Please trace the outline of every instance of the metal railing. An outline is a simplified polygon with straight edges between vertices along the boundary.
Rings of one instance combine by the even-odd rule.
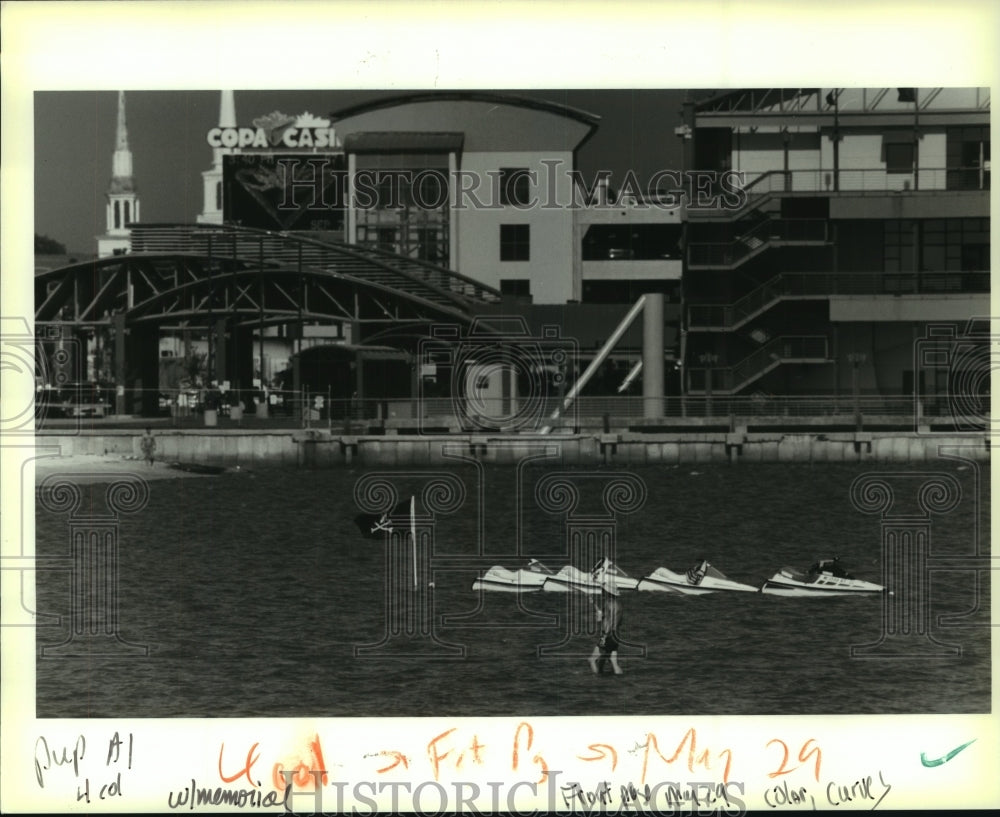
[[[343,272],[380,283],[387,283],[411,293],[435,299],[435,292],[441,296],[454,295],[478,302],[495,303],[500,301],[500,292],[476,280],[432,263],[365,246],[322,241],[303,233],[272,231],[225,225],[149,224],[131,224],[131,253],[196,254],[203,257],[212,256],[221,262],[235,260],[268,266],[305,266],[333,272]]]
[[[826,243],[829,239],[829,222],[824,219],[790,219],[774,218],[760,221],[750,230],[727,243],[691,243],[688,248],[688,268],[729,268],[739,265],[776,242],[817,243]]]
[[[693,304],[688,307],[689,328],[736,328],[769,306],[786,297],[826,297],[838,295],[886,295],[988,293],[990,289],[990,273],[983,271],[927,271],[923,272],[817,273],[779,273],[737,301],[730,304]]]
[[[949,191],[989,190],[991,185],[990,170],[977,166],[964,166],[955,168],[919,168],[914,172],[890,172],[885,168],[841,168],[835,173],[832,168],[792,170],[771,170],[755,175],[748,174],[748,180],[741,190],[746,199],[744,205],[735,209],[694,207],[689,209],[689,215],[697,217],[736,219],[761,206],[771,197],[778,194],[799,193],[821,193],[880,194],[920,190]]]
[[[919,168],[906,172],[891,172],[885,168],[841,168],[836,172],[831,168],[768,171],[750,179],[742,190],[750,198],[777,193],[842,192],[854,193],[875,192],[880,193],[913,190],[986,190],[990,188],[990,170],[976,166],[963,166],[955,168]]]
[[[783,336],[774,338],[734,365],[727,367],[697,367],[688,369],[689,384],[688,389],[690,393],[711,392],[732,392],[744,387],[776,366],[786,362],[828,362],[828,340],[825,335],[814,336]]]
[[[135,403],[129,415],[115,416],[112,406],[107,414],[73,418],[49,407],[38,407],[36,428],[57,433],[62,429],[86,427],[93,430],[142,427],[189,429],[214,427],[225,430],[314,429],[339,434],[431,433],[438,434],[499,430],[517,433],[537,433],[562,401],[558,394],[537,400],[484,400],[468,401],[447,397],[375,399],[331,398],[318,391],[272,391],[267,394],[268,408],[262,412],[258,395],[227,396],[222,403],[213,403],[205,393],[196,399],[193,390],[156,391],[157,410],[144,416]],[[661,420],[690,420],[695,431],[703,418],[723,419],[735,425],[764,420],[766,424],[826,422],[838,425],[855,421],[857,416],[887,418],[899,425],[954,416],[956,408],[968,409],[966,399],[959,408],[945,395],[914,395],[840,394],[780,396],[762,394],[728,395],[714,389],[712,393],[666,396],[652,402],[641,396],[582,396],[554,425],[561,430],[611,431],[656,424]],[[696,385],[704,386],[706,369]],[[988,395],[982,411],[983,417],[988,411]],[[133,391],[131,398],[140,399],[142,394]],[[713,376],[713,384],[720,388],[722,383]],[[712,369],[715,376],[724,370]]]

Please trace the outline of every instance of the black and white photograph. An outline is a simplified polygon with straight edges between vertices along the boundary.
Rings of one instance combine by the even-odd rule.
[[[14,169],[34,194],[16,229],[34,233],[33,274],[4,258],[3,285],[28,311],[3,309],[4,667],[17,649],[24,730],[4,751],[17,756],[15,811],[88,806],[139,811],[234,808],[273,813],[527,809],[582,812],[987,806],[1000,794],[981,774],[996,762],[990,389],[997,347],[991,307],[991,78],[901,71],[822,71],[788,62],[780,73],[625,73],[626,82],[571,81],[563,69],[506,82],[460,80],[454,65],[432,84],[392,62],[391,83],[281,71],[279,83],[211,67],[197,79],[123,70],[86,81],[40,82],[19,94],[29,160]],[[10,183],[4,191],[4,235],[14,234]]]

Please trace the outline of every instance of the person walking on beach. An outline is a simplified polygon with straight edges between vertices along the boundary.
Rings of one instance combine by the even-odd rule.
[[[602,604],[600,608],[594,605],[601,631],[601,636],[589,659],[590,666],[594,674],[602,673],[606,662],[610,662],[614,675],[624,674],[618,662],[618,650],[620,643],[618,637],[617,629],[621,621],[622,615],[621,606],[618,598],[619,592],[606,577],[602,587]]]
[[[151,429],[147,427],[140,443],[143,457],[147,461],[149,466],[153,468],[156,448],[156,438],[151,434]]]

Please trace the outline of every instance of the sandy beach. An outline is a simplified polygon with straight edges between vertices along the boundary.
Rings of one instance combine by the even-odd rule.
[[[54,474],[62,474],[72,477],[74,481],[84,483],[102,482],[121,474],[133,474],[148,481],[183,478],[199,478],[213,475],[184,470],[171,463],[156,460],[152,466],[135,457],[118,454],[98,455],[41,456],[35,460],[35,484]]]

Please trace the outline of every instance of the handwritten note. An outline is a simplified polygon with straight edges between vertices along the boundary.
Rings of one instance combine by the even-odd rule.
[[[39,735],[34,746],[34,764],[36,781],[39,788],[64,790],[75,787],[76,801],[88,804],[124,797],[123,781],[132,768],[134,747],[134,735],[130,732],[123,735],[116,731],[103,743],[88,742],[85,735],[79,734],[72,741],[51,740],[44,735]],[[106,748],[106,752],[100,758],[95,753]]]
[[[667,813],[826,810],[850,811],[902,807],[909,781],[900,784],[899,766],[862,746],[847,752],[825,733],[789,729],[787,733],[749,732],[736,736],[703,720],[660,719],[624,727],[604,720],[568,728],[550,718],[505,720],[427,720],[402,729],[371,729],[362,723],[329,722],[298,726],[291,732],[249,725],[231,730],[222,723],[213,737],[170,755],[162,743],[144,740],[144,733],[120,728],[61,733],[55,729],[35,735],[30,748],[35,790],[51,807],[127,812],[147,803],[169,811],[232,809],[293,813],[478,810]],[[929,767],[915,750],[906,762],[933,782],[972,764],[982,740],[948,744],[965,748],[945,763]]]
[[[818,787],[792,786],[785,782],[764,792],[764,800],[769,807],[776,809],[786,807],[799,808],[805,806],[812,809],[848,806],[855,808],[862,807],[874,809],[881,805],[893,787],[885,780],[884,774],[881,770],[877,772],[878,780],[876,784],[872,775],[867,775],[847,783],[832,781]]]

